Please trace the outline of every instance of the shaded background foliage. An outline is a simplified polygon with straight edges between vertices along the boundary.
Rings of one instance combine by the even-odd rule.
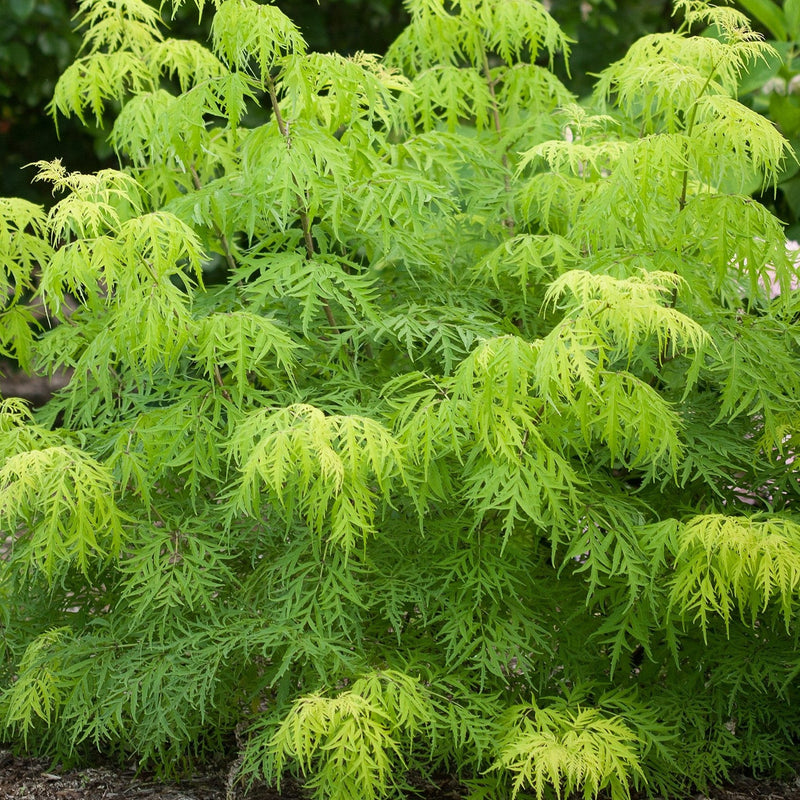
[[[593,74],[598,72],[612,62],[620,59],[635,40],[644,34],[671,30],[673,26],[672,3],[668,0],[551,0],[549,10],[567,35],[575,42],[570,55],[570,75],[567,75],[563,64],[556,64],[556,72],[580,97],[590,92],[594,81]]]
[[[741,4],[776,51],[778,55],[756,66],[742,82],[741,93],[745,102],[770,119],[790,142],[796,155],[800,150],[800,0],[785,0],[779,4],[771,0],[739,0]],[[793,239],[800,239],[800,160],[796,159],[786,163],[776,194],[758,199],[771,206],[776,214],[788,224],[787,235]]]
[[[74,121],[63,126],[59,143],[54,126],[44,110],[59,75],[72,60],[80,42],[80,37],[72,28],[70,18],[75,9],[73,4],[64,0],[5,0],[0,6],[0,187],[5,195],[24,196],[41,201],[43,192],[30,186],[31,173],[22,169],[24,165],[38,159],[41,153],[61,155],[76,168],[89,168],[98,161],[91,138]]]

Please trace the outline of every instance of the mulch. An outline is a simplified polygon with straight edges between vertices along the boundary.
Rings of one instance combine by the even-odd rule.
[[[170,783],[159,781],[153,775],[138,773],[135,769],[108,765],[103,765],[77,769],[63,769],[46,759],[16,757],[10,751],[0,749],[0,800],[306,800],[305,796],[296,785],[286,785],[282,794],[268,787],[256,786],[249,791],[240,786],[232,785],[226,769],[201,772],[178,782]]]
[[[291,779],[283,780],[280,793],[273,787],[257,785],[248,788],[232,780],[233,772],[230,766],[197,774],[177,782],[158,781],[153,775],[138,773],[136,770],[112,765],[105,765],[79,769],[61,769],[45,759],[15,757],[9,750],[0,749],[0,800],[310,800],[310,795]],[[408,800],[461,800],[466,796],[456,778],[443,776],[435,783],[418,781],[418,790]]]
[[[141,774],[132,769],[98,766],[80,769],[61,769],[47,760],[15,757],[10,751],[0,749],[0,800],[308,800],[308,796],[297,784],[285,782],[281,794],[272,788],[258,785],[247,790],[240,785],[231,785],[228,768],[200,773],[179,782],[171,783],[160,782],[151,775]],[[760,780],[740,775],[730,784],[705,793],[697,793],[678,800],[800,800],[800,776],[792,781]],[[423,784],[414,796],[417,800],[460,800],[465,797],[455,779],[444,777],[435,784]]]

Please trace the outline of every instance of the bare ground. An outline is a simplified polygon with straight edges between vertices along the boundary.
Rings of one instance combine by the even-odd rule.
[[[310,795],[292,780],[283,781],[281,793],[272,787],[257,785],[249,789],[231,780],[232,771],[229,767],[195,774],[190,778],[174,783],[162,782],[147,774],[137,774],[136,770],[110,766],[97,766],[89,768],[63,770],[46,759],[23,758],[15,757],[10,751],[0,749],[0,800],[309,800]],[[437,783],[419,782],[418,791],[409,796],[409,800],[459,800],[464,796],[457,780],[444,775]],[[780,795],[769,800],[784,800]]]
[[[308,796],[294,783],[285,783],[282,794],[269,787],[256,786],[247,791],[241,786],[230,786],[227,769],[200,773],[178,783],[163,783],[146,774],[137,774],[134,770],[104,766],[80,769],[62,770],[46,760],[17,758],[8,750],[0,750],[0,800],[307,800]],[[800,776],[792,781],[758,780],[741,775],[734,782],[705,793],[694,794],[682,800],[800,800]],[[435,784],[421,784],[414,797],[418,800],[460,800],[463,795],[456,780],[445,777]]]
[[[257,786],[247,792],[241,787],[230,787],[226,770],[202,772],[180,782],[168,783],[158,781],[150,774],[137,774],[136,770],[110,766],[96,766],[87,768],[63,770],[46,759],[23,758],[15,757],[9,750],[0,750],[0,800],[306,800],[296,785],[287,785],[283,794],[267,787]]]

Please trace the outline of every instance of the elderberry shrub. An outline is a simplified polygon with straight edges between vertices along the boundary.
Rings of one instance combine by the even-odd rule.
[[[644,37],[599,76],[594,95],[580,103],[551,71],[569,41],[535,0],[407,0],[412,20],[384,57],[308,53],[299,29],[275,7],[245,0],[195,1],[213,19],[209,46],[167,38],[160,13],[142,0],[82,0],[83,52],[59,79],[52,114],[108,124],[121,169],[80,175],[55,162],[38,164],[58,199],[50,212],[22,200],[0,200],[3,300],[0,347],[28,368],[71,371],[70,383],[35,413],[13,398],[0,405],[0,516],[6,536],[0,560],[0,733],[19,747],[65,759],[100,752],[136,758],[169,773],[238,745],[237,777],[277,782],[290,771],[321,799],[384,798],[402,793],[409,775],[450,769],[478,797],[544,796],[551,790],[626,798],[632,786],[675,796],[724,777],[733,766],[772,771],[790,762],[800,725],[796,693],[800,522],[794,465],[800,391],[794,266],[779,222],[742,187],[774,184],[789,151],[775,128],[735,100],[739,77],[770,52],[737,10],[681,0],[678,31]]]

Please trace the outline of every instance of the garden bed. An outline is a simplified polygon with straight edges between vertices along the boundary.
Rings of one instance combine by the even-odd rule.
[[[147,774],[137,774],[135,770],[108,766],[63,770],[44,759],[24,759],[15,757],[7,750],[0,750],[0,800],[304,800],[308,796],[295,784],[285,784],[282,794],[268,787],[256,786],[249,791],[240,786],[232,791],[228,788],[228,769],[224,768],[200,773],[176,783],[164,783]],[[692,794],[692,800],[800,800],[800,778],[790,781],[757,780],[746,776],[738,776],[731,784],[703,793]],[[462,794],[455,779],[444,778],[435,785],[421,786],[418,794],[412,796],[421,800],[460,800]]]

